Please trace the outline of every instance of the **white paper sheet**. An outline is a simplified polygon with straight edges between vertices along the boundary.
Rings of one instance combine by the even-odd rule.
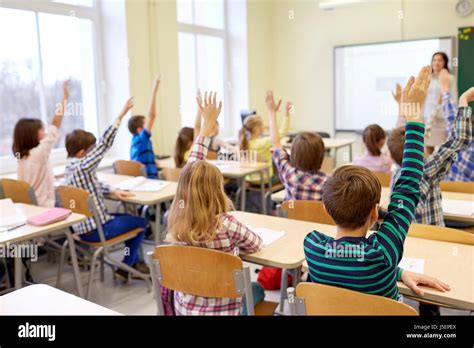
[[[26,218],[16,207],[11,199],[2,199],[0,202],[0,232],[3,232],[10,228],[24,224],[25,224]]]
[[[443,212],[452,214],[470,216],[474,216],[474,202],[459,200],[443,199],[442,202]]]
[[[261,237],[263,241],[263,246],[267,246],[271,244],[282,237],[286,232],[282,230],[279,231],[265,228],[255,228],[249,227],[250,229]]]
[[[408,271],[417,273],[422,274],[424,274],[424,266],[425,260],[423,259],[417,258],[403,257],[401,261],[398,266],[403,269]]]
[[[148,179],[144,177],[136,177],[131,179],[126,180],[116,185],[115,184],[115,189],[127,191],[153,192],[159,191],[168,185],[169,183],[160,180]]]

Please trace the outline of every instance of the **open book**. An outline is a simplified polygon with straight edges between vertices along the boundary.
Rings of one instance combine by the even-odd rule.
[[[125,191],[132,191],[153,192],[158,191],[166,187],[169,183],[165,181],[150,179],[144,177],[138,176],[140,177],[135,177],[124,181],[114,186],[114,188]]]
[[[0,232],[4,232],[14,228],[26,224],[26,217],[17,209],[12,200],[8,198],[9,199],[4,199],[0,200]]]

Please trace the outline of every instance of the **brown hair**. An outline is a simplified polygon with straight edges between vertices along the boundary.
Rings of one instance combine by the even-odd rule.
[[[145,120],[145,116],[141,115],[135,115],[131,117],[128,122],[128,127],[129,131],[133,134],[136,134],[138,128],[143,128],[144,126]]]
[[[66,150],[69,157],[74,157],[79,151],[83,150],[87,150],[96,143],[96,137],[92,133],[79,129],[77,129],[66,135],[65,144],[66,142]]]
[[[174,153],[174,158],[175,164],[177,168],[181,168],[185,165],[184,156],[185,152],[191,148],[194,138],[194,129],[189,127],[184,127],[178,132],[178,137],[176,141]]]
[[[326,209],[338,226],[350,229],[356,229],[362,227],[366,223],[371,211],[380,200],[381,194],[381,183],[371,171],[363,167],[352,165],[348,165],[337,168],[334,172],[333,175],[329,177],[324,186],[323,191],[323,202]]]
[[[433,62],[434,58],[438,55],[443,59],[444,63],[443,69],[444,67],[449,73],[449,66],[448,68],[449,59],[448,55],[444,52],[440,51],[439,52],[435,52],[432,56],[432,58],[431,62],[432,62]],[[432,67],[432,63],[431,63],[431,69]]]
[[[172,241],[184,242],[191,245],[195,245],[200,242],[205,242],[214,239],[220,222],[219,217],[221,214],[233,209],[232,203],[225,193],[223,185],[223,177],[219,170],[215,166],[204,161],[196,161],[186,165],[181,172],[178,182],[177,193],[171,205],[168,221],[168,227]]]
[[[385,139],[386,137],[385,131],[377,124],[371,124],[365,128],[362,135],[364,144],[365,144],[367,149],[371,155],[376,156],[381,156],[381,150],[379,146],[380,141]]]
[[[239,130],[239,144],[240,150],[248,150],[248,146],[250,137],[252,133],[257,126],[259,126],[263,125],[263,122],[261,117],[257,115],[252,115],[246,117],[243,123],[243,127]]]
[[[405,127],[404,126],[393,129],[388,138],[387,143],[390,154],[392,158],[398,165],[402,166],[404,148],[405,142]]]
[[[12,150],[14,156],[20,159],[29,156],[29,151],[39,145],[38,133],[43,126],[42,120],[31,118],[22,118],[16,123],[13,134],[13,141]]]
[[[325,146],[323,140],[319,134],[308,132],[301,132],[293,139],[291,150],[291,162],[294,167],[302,171],[317,174],[321,167],[324,157]]]

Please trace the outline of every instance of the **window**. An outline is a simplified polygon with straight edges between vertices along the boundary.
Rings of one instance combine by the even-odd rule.
[[[227,111],[230,109],[226,103],[225,86],[227,79],[227,62],[226,35],[225,0],[177,0],[177,16],[179,24],[178,41],[179,53],[180,90],[182,126],[193,126],[197,108],[195,100],[197,90],[206,91],[216,91],[219,98],[223,100],[223,107],[219,121],[221,128],[225,127],[228,118]]]
[[[61,129],[62,137],[55,148],[64,148],[64,136],[73,129],[82,128],[97,134],[98,130],[98,113],[96,79],[96,60],[94,19],[96,10],[92,0],[70,0],[59,3],[48,1],[27,3],[23,2],[13,3],[12,7],[0,7],[0,81],[0,121],[3,125],[0,129],[0,157],[11,156],[13,129],[18,119],[25,117],[40,118],[45,125],[49,125],[58,103],[62,97],[62,84],[64,80],[71,79],[70,100]],[[73,6],[68,4],[76,4],[81,6]]]

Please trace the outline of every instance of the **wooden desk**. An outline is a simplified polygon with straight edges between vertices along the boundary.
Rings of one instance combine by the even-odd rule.
[[[443,199],[457,200],[464,201],[470,201],[474,203],[474,195],[467,193],[446,192],[442,192]],[[468,222],[474,224],[474,216],[470,215],[466,215],[456,214],[444,212],[443,216],[446,219],[463,222]],[[381,201],[380,204],[381,209],[386,210],[388,206],[390,197],[390,188],[386,187],[382,187]],[[272,197],[273,200],[273,194]]]
[[[451,285],[451,291],[444,293],[424,287],[425,294],[422,298],[412,292],[403,284],[399,284],[400,292],[405,295],[421,300],[423,299],[445,305],[467,310],[474,310],[474,275],[472,271],[474,259],[474,246],[443,242],[412,237],[407,237],[405,244],[404,257],[421,258],[425,260],[425,274],[439,279]],[[257,253],[242,256],[243,260],[268,266],[295,269],[301,266],[304,260],[303,242],[306,235],[315,229],[330,236],[335,236],[336,230],[335,226],[307,222],[243,212],[233,212],[232,214],[243,223],[255,227],[264,227],[276,230],[285,230],[286,234],[274,243],[265,247]]]
[[[263,173],[268,171],[270,168],[270,164],[260,162],[254,163],[246,163],[235,161],[208,160],[208,162],[216,166],[221,172],[224,177],[228,178],[235,179],[239,182],[241,206],[241,210],[245,211],[246,196],[245,181],[246,176],[256,173],[260,173],[261,180],[262,202],[263,213],[266,213],[265,209],[264,186],[265,186],[264,181]],[[175,168],[175,164],[173,158],[169,158],[162,160],[157,160],[158,166],[160,169],[165,168]],[[269,188],[271,187],[271,183],[269,181]]]
[[[153,205],[156,207],[155,216],[155,244],[159,246],[162,242],[160,225],[161,213],[161,203],[173,200],[176,194],[177,188],[177,182],[168,182],[167,186],[160,190],[155,192],[144,192],[130,191],[135,195],[131,197],[127,197],[120,201],[137,205]],[[109,173],[98,172],[98,179],[102,182],[106,183],[112,186],[112,187],[126,180],[132,179],[132,176],[121,175]],[[117,200],[117,198],[112,195],[107,198]]]
[[[83,293],[76,253],[74,240],[69,227],[86,219],[85,215],[73,213],[66,219],[58,222],[43,226],[35,226],[27,224],[11,231],[3,232],[0,233],[0,245],[4,246],[15,243],[19,243],[43,236],[56,231],[63,230],[69,242],[69,248],[73,265],[75,279],[79,294],[82,298]],[[26,218],[37,215],[50,209],[27,204],[17,203],[15,205]],[[15,288],[18,289],[22,286],[22,263],[20,257],[14,258],[15,268]]]
[[[335,138],[322,138],[323,141],[326,149],[330,150],[334,149],[334,157],[337,161],[337,151],[342,148],[344,147],[348,147],[349,153],[349,158],[345,161],[349,162],[352,162],[353,156],[352,149],[352,145],[355,141],[355,139]],[[286,139],[286,142],[284,139],[282,142],[283,147],[287,148],[291,148],[292,144],[287,141],[290,139]]]
[[[122,314],[55,288],[48,285],[40,284],[35,284],[9,293],[0,297],[0,315],[48,316],[51,315],[122,315]]]

